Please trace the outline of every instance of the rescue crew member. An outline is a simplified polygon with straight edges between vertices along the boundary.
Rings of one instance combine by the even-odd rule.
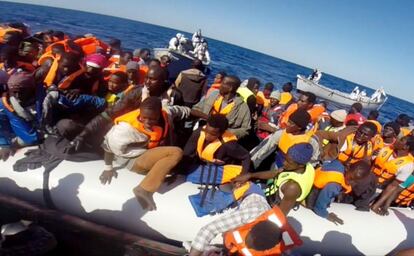
[[[193,132],[184,148],[184,154],[182,162],[184,171],[191,171],[191,173],[187,179],[195,183],[199,181],[203,165],[210,165],[217,166],[220,173],[217,178],[219,180],[211,182],[221,184],[229,181],[240,174],[249,172],[250,166],[250,157],[249,152],[237,143],[237,137],[228,130],[228,121],[224,115],[218,114],[211,114],[207,120],[207,125]]]
[[[386,187],[383,191],[379,199],[372,205],[371,209],[376,213],[380,215],[388,215],[388,209],[393,201],[397,199],[398,204],[405,206],[409,206],[412,201],[414,197],[413,190],[413,177],[410,176],[414,167],[414,137],[410,136],[406,136],[397,141],[394,146],[397,157],[404,158],[400,160],[402,160],[405,164],[406,168],[399,169],[403,171],[398,173],[395,177]],[[409,157],[411,157],[411,161],[407,161]],[[394,166],[393,168],[397,169],[398,167]]]
[[[240,85],[240,79],[235,76],[226,76],[223,81],[218,92],[213,92],[207,97],[202,98],[199,103],[193,106],[192,111],[192,116],[203,120],[207,120],[210,114],[221,114],[225,115],[229,122],[229,131],[233,133],[239,139],[247,135],[251,126],[250,127],[251,119],[249,109],[247,105],[239,95],[238,97],[237,90]]]
[[[380,150],[377,156],[373,161],[372,167],[372,171],[378,178],[378,184],[380,188],[384,188],[390,183],[394,180],[396,180],[400,183],[404,182],[411,174],[414,169],[414,157],[410,154],[409,145],[409,139],[410,137],[406,136],[396,141],[392,147],[385,147]]]
[[[117,178],[117,173],[112,167],[114,155],[128,159],[127,168],[132,171],[140,173],[144,172],[148,173],[138,186],[133,189],[135,196],[143,209],[150,210],[156,210],[156,206],[153,199],[153,195],[161,185],[165,178],[179,162],[182,157],[182,149],[172,146],[174,128],[173,121],[176,118],[185,118],[189,116],[191,110],[189,108],[176,106],[167,108],[163,110],[161,104],[161,100],[157,97],[147,97],[140,105],[139,109],[127,113],[114,119],[114,125],[105,136],[103,145],[105,152],[105,168],[100,178],[102,184],[110,184],[113,177]]]
[[[233,180],[233,182],[242,184],[248,180],[253,179],[261,179],[263,180],[274,179],[269,181],[270,185],[266,190],[266,195],[270,204],[278,204],[282,211],[286,214],[298,204],[305,199],[309,193],[312,187],[314,181],[315,171],[313,167],[310,163],[311,158],[313,154],[313,147],[308,143],[298,143],[289,148],[282,167],[278,169],[268,171],[248,173],[237,177]]]
[[[306,201],[306,206],[314,211],[318,215],[321,217],[326,218],[330,221],[336,224],[344,224],[343,220],[339,218],[336,214],[327,210],[330,204],[336,197],[342,193],[349,194],[356,185],[361,181],[369,176],[370,172],[370,165],[365,161],[361,161],[353,163],[347,169],[337,160],[324,162],[323,165],[315,170],[315,177],[312,189]]]

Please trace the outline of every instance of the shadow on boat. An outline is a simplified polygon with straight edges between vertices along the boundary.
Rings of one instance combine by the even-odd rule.
[[[354,255],[352,256],[361,255],[365,255],[356,248],[352,241],[352,237],[348,234],[343,233],[338,231],[330,231],[326,233],[321,241],[315,241],[308,237],[301,235],[302,231],[302,226],[300,222],[296,219],[292,217],[288,217],[288,221],[290,224],[300,236],[301,239],[306,246],[302,246],[294,250],[294,252],[300,255],[332,255],[332,252],[335,251],[335,255]],[[333,248],[333,246],[337,246],[340,243],[342,248],[346,248],[346,252],[341,252],[341,248]]]
[[[413,226],[414,224],[414,219],[410,218],[405,215],[400,211],[396,209],[391,209],[404,226],[406,230],[407,234],[406,239],[403,241],[398,245],[390,252],[386,255],[392,256],[390,255],[395,255],[400,251],[411,248],[414,240],[414,230],[409,228]]]

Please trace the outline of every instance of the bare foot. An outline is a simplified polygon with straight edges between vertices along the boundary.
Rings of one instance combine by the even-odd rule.
[[[145,190],[139,186],[138,186],[133,189],[133,192],[138,202],[142,207],[145,210],[151,211],[156,210],[156,205],[153,199],[153,192],[150,192]]]

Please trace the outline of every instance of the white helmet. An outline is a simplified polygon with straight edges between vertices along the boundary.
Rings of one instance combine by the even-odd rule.
[[[184,36],[180,33],[177,33],[176,36],[179,40],[182,36],[183,37]]]

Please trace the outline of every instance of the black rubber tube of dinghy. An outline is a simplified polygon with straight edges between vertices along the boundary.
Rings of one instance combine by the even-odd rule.
[[[186,253],[184,249],[179,247],[174,246],[145,238],[126,232],[101,225],[67,214],[54,210],[42,208],[28,202],[9,196],[0,193],[0,205],[1,209],[7,211],[7,209],[18,209],[19,217],[33,221],[45,226],[47,228],[48,225],[58,229],[83,230],[98,235],[104,241],[108,242],[112,245],[117,245],[126,249],[129,251],[135,250],[135,255],[183,255]],[[132,254],[127,253],[123,255],[134,255],[134,251]]]

